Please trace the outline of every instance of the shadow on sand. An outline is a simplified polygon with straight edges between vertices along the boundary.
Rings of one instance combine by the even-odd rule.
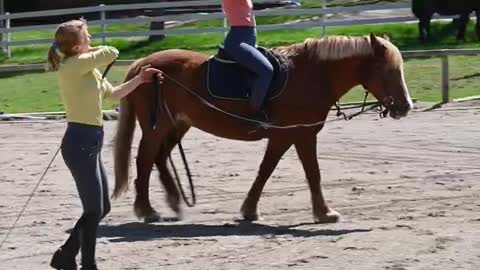
[[[98,236],[100,237],[115,238],[110,240],[112,242],[128,242],[145,241],[158,239],[175,238],[219,237],[226,236],[255,236],[270,235],[279,236],[286,235],[294,237],[336,236],[354,233],[368,232],[372,229],[296,229],[296,227],[307,225],[313,225],[313,223],[307,223],[285,226],[276,226],[263,224],[244,222],[229,224],[218,225],[196,224],[148,224],[136,222],[117,225],[104,225],[99,227]]]

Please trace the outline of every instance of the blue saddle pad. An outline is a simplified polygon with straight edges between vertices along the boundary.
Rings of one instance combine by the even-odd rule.
[[[238,63],[234,61],[222,47],[219,47],[218,53],[207,62],[207,87],[210,94],[217,98],[243,100],[248,100],[249,98],[253,83],[256,75]],[[265,48],[258,47],[258,50],[264,54],[270,62],[274,69],[274,73],[267,96],[268,99],[272,99],[281,94],[282,90],[284,89],[288,79],[288,68],[280,62],[276,56]]]

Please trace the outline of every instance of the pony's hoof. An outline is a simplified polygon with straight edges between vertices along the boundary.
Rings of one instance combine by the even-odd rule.
[[[182,210],[180,208],[180,211],[176,212],[176,217],[177,221],[180,221],[184,219],[184,214]]]
[[[161,221],[161,216],[156,212],[154,212],[144,217],[144,223],[152,223]]]
[[[242,212],[243,219],[246,221],[255,221],[262,220],[262,219],[261,215],[257,212],[249,213]]]
[[[240,209],[240,212],[242,216],[245,221],[253,221],[260,220],[262,219],[260,214],[258,210],[257,209],[257,204],[256,202],[252,202],[252,199],[247,198],[243,203]]]
[[[167,200],[167,202],[169,206],[175,213],[178,220],[183,220],[183,210],[181,206],[180,201],[178,196],[169,196]]]
[[[327,213],[318,215],[314,215],[314,222],[320,224],[332,223],[336,223],[340,220],[341,214],[336,211],[332,209],[329,209]]]

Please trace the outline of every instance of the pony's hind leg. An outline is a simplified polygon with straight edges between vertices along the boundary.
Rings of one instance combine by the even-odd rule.
[[[154,162],[161,145],[161,136],[155,136],[153,132],[143,133],[140,143],[136,162],[137,168],[137,179],[135,180],[136,196],[134,204],[134,209],[135,213],[138,218],[143,218],[146,223],[160,221],[160,216],[151,206],[149,198],[149,181]]]
[[[426,16],[419,19],[418,27],[419,35],[419,41],[423,43],[430,39],[430,24],[431,16]]]
[[[315,136],[305,138],[300,142],[295,143],[296,150],[304,169],[311,193],[312,207],[314,221],[318,223],[333,223],[338,221],[340,217],[339,213],[328,207],[324,199],[321,188],[321,177],[317,158],[316,143],[316,136]]]
[[[167,193],[167,203],[172,210],[176,213],[178,219],[182,219],[183,217],[182,209],[180,203],[180,194],[176,184],[173,179],[167,166],[167,160],[172,150],[178,143],[183,137],[188,130],[190,126],[182,125],[177,125],[177,128],[170,131],[161,147],[161,149],[157,155],[155,163],[160,173],[159,175],[160,181],[165,189]]]
[[[267,181],[271,175],[273,171],[277,165],[280,159],[289,148],[292,144],[291,142],[279,141],[275,141],[274,139],[270,139],[268,143],[267,149],[265,153],[257,176],[248,193],[248,194],[241,207],[241,213],[244,219],[251,221],[259,219],[260,215],[258,211],[258,202],[261,196],[264,187]]]
[[[461,14],[460,18],[459,19],[458,30],[456,39],[460,41],[465,41],[465,34],[467,25],[469,18],[469,13],[465,14]]]
[[[478,9],[476,12],[476,18],[477,16],[475,28],[477,39],[480,40],[480,12]]]

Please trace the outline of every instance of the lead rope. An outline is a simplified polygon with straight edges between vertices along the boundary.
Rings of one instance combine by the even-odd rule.
[[[102,79],[104,79],[110,70],[112,66],[113,66],[116,61],[116,59],[110,63],[106,68],[102,76]]]
[[[181,141],[178,135],[178,131],[175,131],[177,135],[178,143],[178,148],[184,165],[188,180],[190,188],[191,196],[191,201],[188,200],[186,193],[180,180],[180,177],[175,166],[172,158],[170,152],[168,157],[171,168],[173,170],[176,182],[183,200],[188,207],[192,207],[196,205],[196,196],[195,189],[192,176]],[[153,86],[154,96],[152,109],[151,116],[151,126],[154,130],[158,128],[158,123],[157,114],[159,110],[159,99],[161,99],[164,106],[166,112],[173,126],[175,127],[175,122],[171,113],[163,98],[163,93],[161,90],[160,83],[157,76],[153,75]]]
[[[169,160],[176,179],[176,181],[182,197],[185,203],[188,207],[194,207],[196,204],[196,195],[192,177],[188,164],[184,150],[180,140],[179,139],[178,145],[181,156],[184,163],[185,168],[189,183],[191,195],[191,202],[188,200],[186,194],[184,190],[175,166],[171,157],[171,155],[169,155]]]
[[[36,191],[40,185],[49,169],[56,158],[61,149],[61,144],[57,149],[54,155],[50,161],[48,165],[37,182],[37,183],[34,188],[31,192],[26,202],[21,210],[17,216],[14,222],[10,227],[6,235],[2,241],[0,245],[0,249],[2,248],[21,217],[24,213],[29,203],[34,196]],[[115,62],[117,60],[115,60],[109,64],[106,68],[102,76],[102,79],[104,79]]]
[[[15,228],[17,223],[25,211],[29,203],[34,196],[35,193],[38,188],[43,180],[45,176],[59,152],[61,148],[61,146],[59,146],[46,168],[37,182],[37,183],[31,192],[26,202],[21,210],[17,216],[14,222],[10,227],[0,246],[0,250],[1,249],[9,237],[14,228]]]

